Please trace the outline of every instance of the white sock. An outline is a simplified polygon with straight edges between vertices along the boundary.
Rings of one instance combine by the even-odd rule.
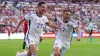
[[[22,52],[17,54],[15,55],[17,56],[27,56],[27,52]]]

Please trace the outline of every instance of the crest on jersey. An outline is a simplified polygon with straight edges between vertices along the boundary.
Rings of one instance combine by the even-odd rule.
[[[71,24],[67,24],[67,26],[71,26]]]

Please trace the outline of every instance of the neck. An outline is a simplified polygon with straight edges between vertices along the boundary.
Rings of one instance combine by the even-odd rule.
[[[42,17],[43,13],[41,13],[38,11],[36,12],[37,16]]]
[[[65,18],[63,20],[64,23],[68,23],[69,20]]]

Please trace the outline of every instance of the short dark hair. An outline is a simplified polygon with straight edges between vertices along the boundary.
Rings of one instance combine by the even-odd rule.
[[[42,6],[40,5],[45,4],[45,2],[40,2],[39,1],[38,6]]]

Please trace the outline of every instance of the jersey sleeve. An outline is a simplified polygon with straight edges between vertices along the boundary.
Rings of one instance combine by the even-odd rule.
[[[28,14],[26,14],[25,17],[26,20],[30,20],[33,19],[33,15],[30,13]]]
[[[45,16],[44,15],[44,19],[43,19],[45,23],[48,23],[49,21],[47,17]]]
[[[73,21],[71,21],[72,27],[74,28],[78,27],[78,24]]]

